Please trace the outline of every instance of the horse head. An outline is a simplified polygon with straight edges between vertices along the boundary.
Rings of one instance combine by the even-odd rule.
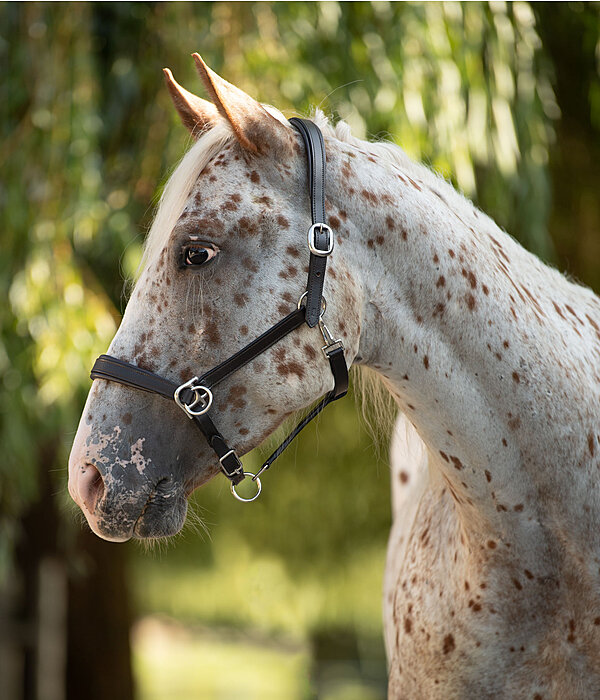
[[[180,385],[220,363],[295,309],[306,287],[309,256],[305,235],[312,223],[306,173],[306,155],[300,136],[277,111],[262,105],[211,71],[196,53],[197,68],[212,102],[208,102],[182,89],[165,69],[166,82],[178,113],[195,140],[168,183],[146,243],[142,267],[119,328],[109,348],[109,355]],[[119,383],[97,379],[92,384],[69,459],[69,491],[97,535],[112,541],[173,535],[184,524],[189,494],[219,472],[220,464],[196,428],[173,401]],[[211,415],[234,450],[241,455],[258,445],[291,413],[300,410],[331,389],[332,379],[318,329],[304,324],[215,387]],[[331,256],[323,290],[329,326],[342,334],[348,365],[358,352],[362,310],[354,258],[344,254],[340,234],[335,255]],[[328,169],[336,171],[336,147],[331,131],[326,136]],[[328,200],[327,208],[340,206]]]

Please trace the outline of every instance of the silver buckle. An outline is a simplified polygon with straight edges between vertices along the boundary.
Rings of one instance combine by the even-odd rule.
[[[202,415],[209,410],[213,402],[213,395],[210,389],[201,385],[195,385],[199,377],[194,377],[183,384],[176,389],[174,393],[174,399],[176,403],[186,414],[191,420],[195,416]],[[187,404],[180,399],[180,394],[184,389],[188,389],[194,392],[194,399],[192,403]],[[201,409],[197,411],[191,410],[200,403],[203,404]]]
[[[237,455],[235,455],[235,450],[231,449],[225,454],[219,458],[219,462],[220,462],[222,467],[224,466],[223,461],[233,454],[237,457]],[[242,473],[243,468],[240,462],[240,465],[236,471],[231,473],[231,475]],[[239,462],[239,458],[237,458],[238,462]]]
[[[308,232],[308,246],[311,253],[320,257],[327,257],[332,253],[334,246],[334,235],[332,230],[326,223],[315,223],[310,228]],[[329,238],[329,242],[327,250],[322,250],[316,247],[315,235],[317,230],[320,232],[327,231]]]

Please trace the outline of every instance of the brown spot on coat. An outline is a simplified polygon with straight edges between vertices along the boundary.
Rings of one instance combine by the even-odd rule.
[[[205,324],[204,330],[204,334],[209,342],[213,345],[218,345],[220,342],[220,334],[218,325],[215,321],[211,320],[207,320]]]
[[[226,405],[231,405],[233,408],[240,409],[244,408],[246,405],[246,401],[242,398],[247,392],[247,388],[243,385],[235,385],[231,387],[228,393],[226,401]]]
[[[317,355],[315,348],[311,345],[307,343],[307,344],[304,345],[304,349],[305,353],[309,360],[311,360],[311,361],[315,359]]]
[[[457,470],[461,470],[463,467],[463,465],[461,461],[458,457],[454,456],[450,456],[450,460],[453,464],[454,466]]]
[[[378,199],[376,195],[374,193],[369,191],[365,189],[364,188],[361,192],[361,196],[365,199],[371,204],[376,204],[378,203]]]
[[[517,416],[513,416],[509,412],[508,416],[509,420],[508,421],[508,426],[512,431],[516,430],[520,427],[521,423],[521,419]]]
[[[588,448],[591,456],[593,457],[595,452],[595,443],[594,436],[591,432],[588,436]]]
[[[258,266],[255,261],[250,258],[243,258],[242,261],[242,266],[252,273],[256,273],[258,270]]]
[[[477,284],[475,276],[473,272],[471,271],[467,271],[464,267],[461,272],[462,272],[462,276],[466,278],[470,285],[472,289],[475,289]]]
[[[476,301],[474,297],[471,293],[470,293],[466,295],[467,308],[468,307],[470,311],[473,311],[476,305]]]
[[[279,374],[286,377],[294,373],[301,380],[304,376],[305,372],[304,367],[301,363],[296,360],[286,360],[286,352],[284,348],[277,348],[274,353],[275,358],[277,363],[277,367]]]
[[[417,189],[418,191],[422,191],[422,188],[411,178],[407,175],[407,178],[413,187]]]
[[[258,228],[257,224],[247,217],[242,217],[238,220],[238,224],[240,236],[244,237],[246,235],[256,235],[258,232]]]
[[[455,642],[454,638],[452,634],[449,634],[444,637],[443,644],[443,651],[444,655],[451,653],[455,648]]]
[[[255,183],[255,184],[260,182],[260,178],[258,173],[254,170],[250,173],[250,178],[251,182]]]

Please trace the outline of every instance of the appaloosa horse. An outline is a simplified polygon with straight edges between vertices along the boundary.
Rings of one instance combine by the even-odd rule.
[[[325,210],[336,240],[324,279],[327,327],[343,341],[346,362],[369,366],[382,377],[404,415],[392,446],[394,517],[386,571],[385,618],[391,698],[600,698],[600,424],[600,302],[590,290],[575,285],[528,253],[450,186],[390,144],[370,144],[353,138],[344,123],[332,126],[318,113],[315,120],[324,133],[327,169]],[[110,350],[112,356],[176,386],[210,369],[294,310],[305,284],[309,255],[305,237],[311,221],[306,182],[306,151],[300,135],[276,110],[264,107],[216,75],[194,55],[212,104],[184,91],[166,70],[167,83],[179,114],[197,140],[168,183],[146,245],[144,266]],[[93,383],[72,450],[69,489],[96,534],[114,541],[174,534],[184,523],[187,495],[219,472],[219,460],[176,403],[109,379]],[[241,455],[256,446],[288,416],[331,389],[333,382],[318,327],[302,324],[214,387],[209,414],[228,443]],[[205,410],[209,395],[198,389],[188,402]]]

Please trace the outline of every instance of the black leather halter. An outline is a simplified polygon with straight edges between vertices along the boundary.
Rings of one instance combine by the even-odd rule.
[[[348,388],[348,374],[342,341],[333,338],[323,320],[325,301],[322,294],[327,260],[334,248],[334,233],[326,223],[325,210],[325,149],[321,131],[312,121],[294,118],[289,122],[301,133],[307,153],[312,223],[308,233],[308,246],[310,253],[307,288],[300,298],[297,309],[286,316],[253,341],[200,377],[195,377],[180,385],[146,370],[108,355],[101,355],[96,361],[91,372],[91,378],[115,381],[128,386],[160,395],[174,401],[197,426],[217,455],[223,472],[231,482],[231,490],[238,500],[253,501],[261,492],[260,476],[285,449],[302,429],[331,402],[344,396]],[[329,361],[334,380],[334,387],[304,418],[263,464],[256,475],[245,471],[239,458],[216,427],[210,415],[214,389],[221,382],[303,324],[312,328],[318,325],[325,342],[322,350]],[[257,493],[251,498],[241,498],[234,488],[246,476],[251,476],[257,484]]]

